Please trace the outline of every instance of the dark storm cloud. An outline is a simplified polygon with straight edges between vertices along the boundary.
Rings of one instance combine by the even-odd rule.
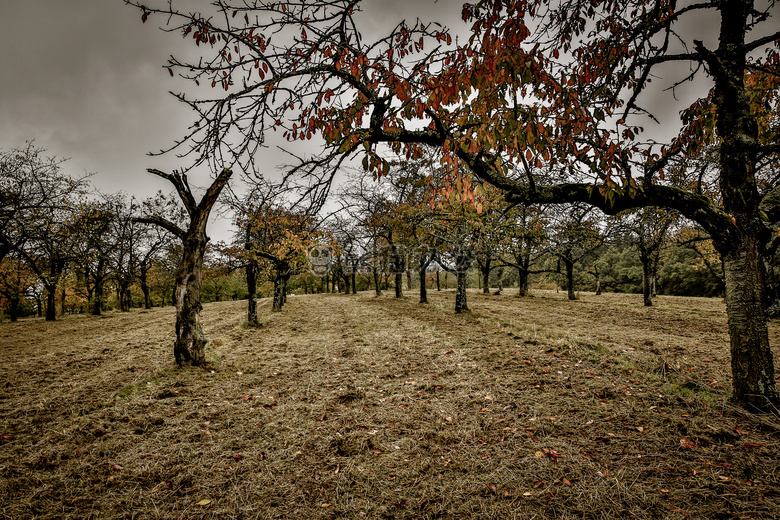
[[[37,145],[60,157],[70,157],[65,169],[73,175],[94,172],[93,183],[105,191],[122,190],[143,195],[168,187],[161,181],[145,173],[147,166],[170,170],[177,167],[176,157],[150,158],[146,153],[167,147],[183,134],[192,119],[189,109],[175,100],[167,91],[188,89],[189,83],[170,77],[163,67],[169,55],[190,50],[180,38],[160,31],[150,23],[142,24],[138,12],[118,0],[1,0],[0,5],[0,71],[0,148],[7,150],[34,139]],[[387,30],[401,19],[458,19],[461,3],[442,0],[395,1],[369,0],[364,3],[367,12],[362,17],[367,32]],[[195,8],[194,2],[181,2],[185,9]]]
[[[150,191],[162,185],[143,171],[147,166],[167,162],[148,158],[145,154],[170,143],[173,135],[182,131],[188,115],[184,107],[177,104],[167,92],[172,86],[162,66],[174,42],[169,36],[142,25],[136,13],[118,0],[3,0],[0,11],[3,26],[0,32],[0,67],[3,77],[0,87],[0,147],[6,150],[34,139],[37,145],[60,157],[71,157],[65,167],[70,174],[97,173],[92,181],[104,190]]]

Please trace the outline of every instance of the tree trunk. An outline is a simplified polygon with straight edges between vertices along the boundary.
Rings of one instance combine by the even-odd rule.
[[[651,276],[651,267],[649,259],[646,254],[640,254],[640,258],[642,265],[642,278],[643,298],[644,306],[648,307],[652,306]]]
[[[247,319],[250,326],[255,327],[259,324],[258,320],[256,296],[257,274],[256,263],[250,260],[245,267],[245,271],[248,294],[248,310]]]
[[[573,277],[574,263],[565,256],[563,260],[565,265],[566,276],[567,296],[569,300],[576,300],[576,294],[575,296]]]
[[[45,321],[56,321],[56,284],[45,284],[46,297]]]
[[[17,322],[18,320],[20,303],[20,299],[17,295],[9,299],[9,318],[11,322]]]
[[[775,380],[773,358],[769,342],[766,314],[763,296],[763,276],[758,240],[743,240],[738,250],[724,256],[724,263],[726,278],[726,300],[731,350],[731,360],[733,380],[733,400],[755,409],[766,410],[770,400],[776,404],[780,401]]]
[[[419,267],[420,287],[420,296],[419,303],[428,303],[427,296],[426,277],[427,279],[427,269],[428,263],[421,259]]]
[[[375,293],[377,297],[382,295],[381,284],[381,279],[379,271],[375,266],[373,269],[373,275],[375,287]]]
[[[487,268],[481,270],[482,272],[482,280],[483,280],[482,284],[483,294],[488,294],[490,293],[489,286],[489,278],[491,269],[490,269],[489,265],[485,267]]]
[[[518,267],[518,290],[517,297],[523,297],[527,295],[528,291],[529,282],[528,278],[528,271],[522,267]]]
[[[122,281],[118,289],[120,308],[120,312],[129,312],[131,308],[132,302],[131,292],[130,291],[128,282]]]
[[[503,279],[504,269],[503,267],[499,267],[497,273],[497,290],[494,295],[501,295],[501,294],[503,290]]]
[[[272,311],[277,312],[281,311],[283,306],[283,280],[281,275],[277,275],[274,281],[274,285],[273,302]]]
[[[351,276],[352,294],[355,295],[357,294],[356,283],[356,274],[357,266],[353,266],[352,273],[351,271]]]
[[[436,271],[436,287],[437,291],[441,291],[440,278],[440,271],[438,268]]]
[[[148,310],[152,308],[151,293],[150,288],[148,284],[148,267],[142,267],[140,271],[140,287],[143,295],[144,301],[144,308]]]
[[[184,175],[178,173],[170,174],[154,169],[146,170],[151,173],[166,179],[174,185],[190,217],[190,222],[186,231],[160,216],[144,220],[160,226],[181,238],[183,247],[182,255],[175,282],[176,326],[176,341],[174,347],[175,362],[180,366],[187,364],[197,366],[205,364],[205,350],[206,340],[200,323],[202,272],[205,250],[209,239],[205,232],[210,212],[232,174],[230,169],[225,168],[209,187],[199,203],[195,199]]]
[[[718,107],[716,126],[721,141],[719,157],[720,167],[720,189],[724,211],[730,216],[734,225],[716,244],[724,263],[727,311],[731,346],[733,385],[732,401],[754,409],[767,410],[780,403],[780,397],[775,380],[773,358],[769,343],[765,302],[762,258],[764,225],[759,215],[760,196],[757,189],[755,170],[758,159],[758,126],[745,81],[747,51],[744,45],[749,18],[754,16],[753,2],[742,0],[722,0],[718,5],[721,17],[721,27],[718,50],[713,53],[705,49],[697,42],[697,49],[706,59],[715,81],[714,105]],[[719,229],[713,229],[710,234],[724,232]]]
[[[467,271],[462,270],[457,273],[457,284],[455,304],[455,312],[460,313],[468,310],[467,303]]]
[[[202,274],[203,259],[207,241],[205,234],[202,238],[190,237],[185,241],[182,259],[175,282],[176,290],[176,333],[177,339],[174,348],[174,354],[177,364],[181,366],[187,364],[198,366],[205,363],[205,346],[207,342],[200,323]]]
[[[395,276],[395,298],[403,298],[403,273],[396,271]]]

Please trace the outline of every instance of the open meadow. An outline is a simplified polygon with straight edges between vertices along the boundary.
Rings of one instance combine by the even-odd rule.
[[[370,294],[290,296],[284,312],[271,314],[269,301],[261,300],[262,328],[245,327],[246,301],[206,304],[203,314],[209,369],[177,369],[172,356],[174,309],[109,313],[101,318],[73,316],[51,323],[35,320],[0,324],[0,519],[60,519],[473,518],[516,519],[780,518],[780,418],[770,415],[750,415],[727,404],[730,375],[725,306],[720,299],[659,297],[652,308],[641,307],[641,295],[582,294],[580,301],[566,302],[564,293],[533,291],[533,297],[518,298],[509,290],[499,296],[469,292],[470,313],[453,314],[454,292],[429,292],[430,305],[418,305],[415,291],[402,300]],[[772,345],[779,345],[777,323],[769,323]]]

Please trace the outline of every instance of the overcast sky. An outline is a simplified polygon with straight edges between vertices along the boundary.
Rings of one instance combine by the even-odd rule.
[[[146,172],[146,168],[154,167],[169,171],[177,167],[176,157],[149,157],[147,153],[169,146],[193,122],[190,109],[177,101],[168,92],[186,89],[191,83],[172,77],[162,67],[170,54],[191,46],[175,34],[167,34],[157,29],[160,18],[143,25],[138,11],[125,5],[122,0],[0,0],[0,149],[7,150],[24,145],[29,139],[59,158],[69,158],[64,170],[73,176],[94,172],[92,183],[105,192],[123,191],[140,196],[152,195],[158,188],[169,192],[170,186]],[[376,0],[367,2],[377,12],[370,14],[380,25],[399,18],[402,4],[414,6],[411,15],[440,12],[445,4],[457,21],[460,3],[449,0],[398,1]],[[192,1],[179,3],[188,9]]]

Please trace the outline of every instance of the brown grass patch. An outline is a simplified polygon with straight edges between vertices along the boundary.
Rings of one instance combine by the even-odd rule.
[[[388,297],[328,295],[291,297],[284,312],[271,315],[263,301],[264,328],[245,327],[245,301],[206,305],[203,316],[212,363],[208,370],[178,370],[172,362],[172,309],[110,314],[104,319],[73,317],[52,324],[34,320],[0,326],[0,518],[243,518],[772,518],[780,515],[777,461],[780,457],[778,418],[750,416],[728,406],[729,361],[724,304],[719,300],[661,297],[654,308],[642,308],[640,296],[582,294],[582,300],[568,303],[560,293],[538,291],[532,299],[469,293],[470,314],[453,314],[453,292],[429,293],[431,305],[417,305],[414,292],[401,301]],[[779,329],[772,323],[773,344]]]

